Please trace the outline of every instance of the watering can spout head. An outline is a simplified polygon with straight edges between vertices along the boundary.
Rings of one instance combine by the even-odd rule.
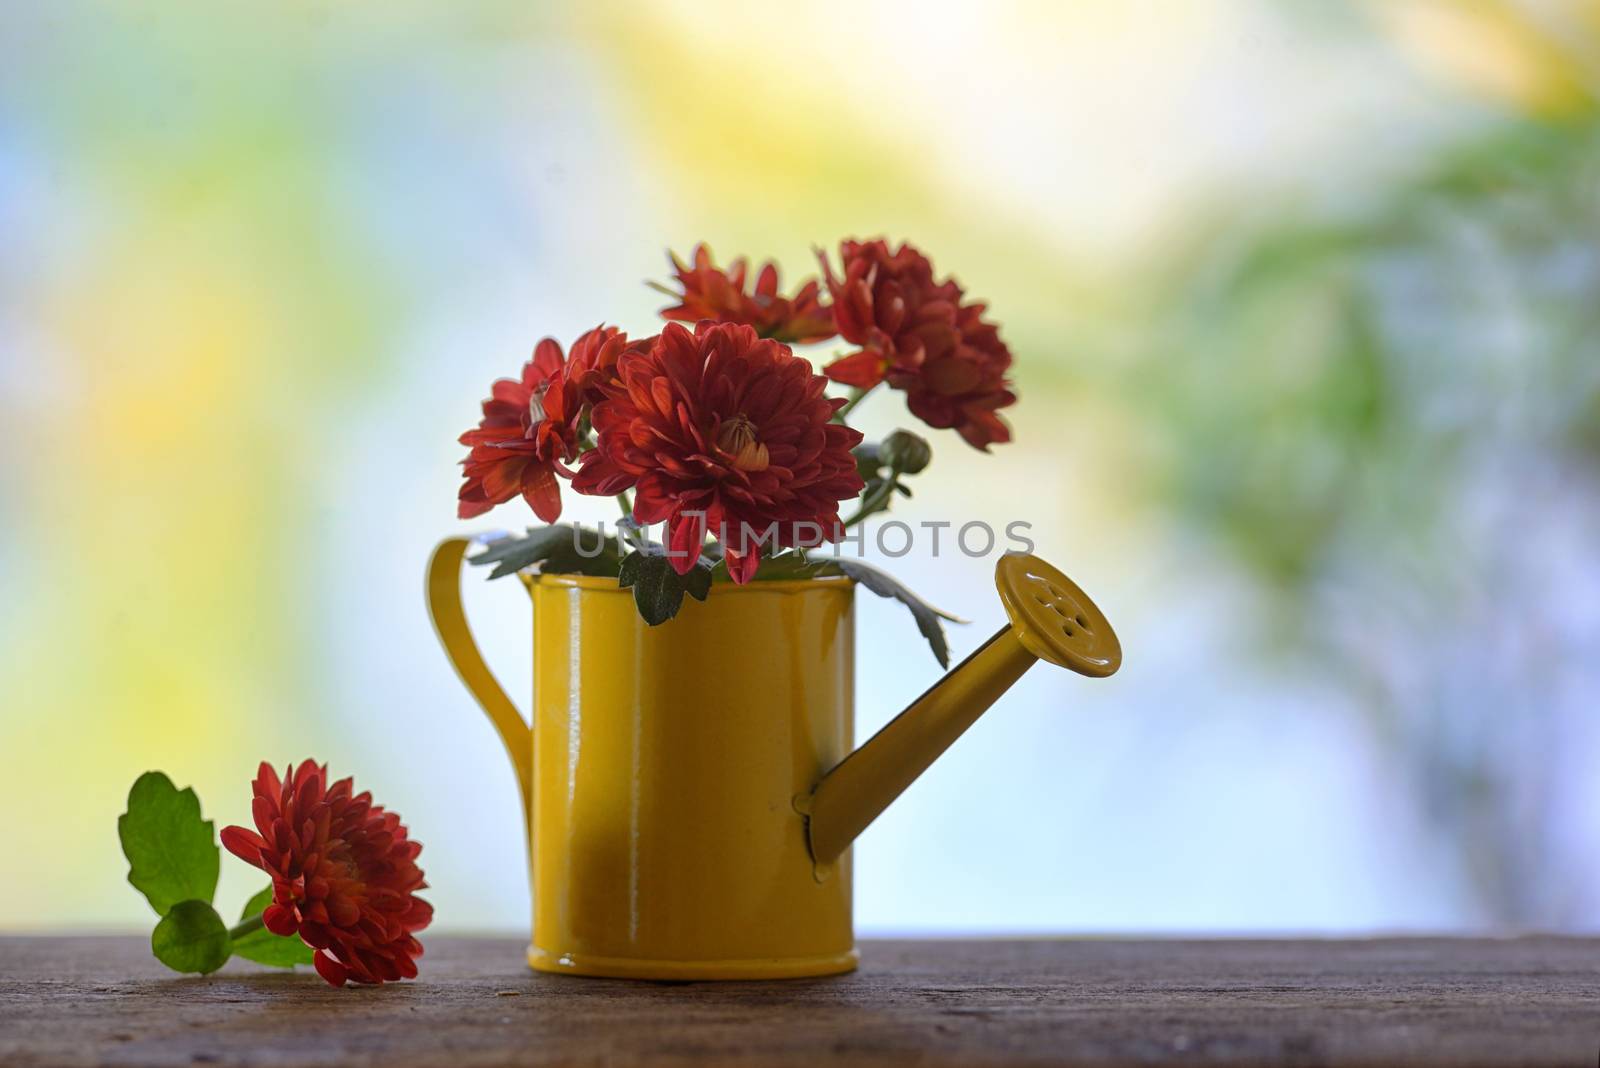
[[[806,816],[809,845],[819,871],[825,870],[896,797],[1037,661],[1042,660],[1093,678],[1112,675],[1121,664],[1121,645],[1105,616],[1076,584],[1051,565],[1029,554],[1013,554],[1000,559],[995,580],[1010,622],[861,747],[830,771],[809,795],[797,800],[797,808]]]

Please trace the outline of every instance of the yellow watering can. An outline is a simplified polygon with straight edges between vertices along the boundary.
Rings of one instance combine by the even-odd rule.
[[[441,542],[430,561],[427,584],[430,611],[441,642],[462,679],[494,723],[518,774],[528,835],[534,918],[528,962],[539,971],[647,979],[760,979],[835,974],[855,968],[849,845],[862,830],[1038,659],[1099,678],[1118,670],[1122,650],[1109,622],[1079,587],[1055,568],[1031,555],[1006,555],[995,575],[1009,623],[853,754],[854,582],[842,577],[714,585],[706,602],[687,602],[677,619],[648,628],[617,579],[558,574],[522,576],[533,600],[534,696],[531,728],[495,680],[469,633],[460,599],[459,578],[468,540]]]

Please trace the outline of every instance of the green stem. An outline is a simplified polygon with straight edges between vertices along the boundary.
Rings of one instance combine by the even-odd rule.
[[[885,510],[897,484],[897,479],[893,476],[887,479],[872,493],[863,498],[857,512],[843,523],[843,528],[848,529],[858,524],[872,514]]]
[[[853,389],[847,403],[834,414],[833,421],[843,423],[846,418],[861,401],[875,390],[880,383],[864,389],[860,388]]]
[[[631,517],[633,510],[631,498],[628,492],[625,490],[616,495],[616,500],[621,510],[624,517]]]
[[[251,918],[244,920],[229,930],[230,940],[237,940],[264,927],[263,915],[259,914]]]

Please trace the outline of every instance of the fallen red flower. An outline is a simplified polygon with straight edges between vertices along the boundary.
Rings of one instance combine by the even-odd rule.
[[[372,803],[370,792],[353,795],[350,777],[327,786],[327,768],[306,759],[283,779],[264,761],[253,784],[255,830],[232,825],[221,832],[221,843],[232,853],[271,875],[274,901],[262,913],[265,926],[279,936],[297,935],[316,951],[313,960],[317,972],[334,987],[349,981],[373,984],[417,976],[415,960],[424,950],[413,935],[431,922],[432,906],[414,894],[427,885],[416,863],[422,844],[410,840],[399,816]]]
[[[1012,358],[994,325],[984,320],[984,303],[964,303],[963,289],[952,280],[936,281],[928,258],[906,242],[892,252],[883,240],[864,242],[846,240],[841,245],[842,276],[836,276],[825,255],[821,261],[832,299],[834,320],[840,336],[860,348],[824,368],[826,375],[836,381],[865,390],[883,382],[906,392],[909,409],[932,427],[954,429],[970,444],[983,451],[992,443],[1010,441],[1010,429],[995,412],[1017,400],[1006,377]]]
[[[807,281],[793,297],[779,296],[779,275],[775,264],[768,262],[759,270],[753,291],[746,293],[747,263],[742,257],[731,262],[725,271],[714,266],[708,246],[701,244],[695,248],[692,267],[684,265],[674,254],[668,253],[682,290],[679,304],[662,310],[663,319],[693,323],[701,320],[750,325],[762,337],[788,343],[809,343],[828,339],[835,334],[831,313],[819,300],[820,288],[816,280]]]
[[[577,452],[576,424],[582,401],[580,387],[568,381],[561,345],[548,337],[537,344],[533,358],[525,365],[519,380],[501,379],[493,383],[491,397],[482,403],[483,416],[477,428],[463,434],[458,440],[472,449],[463,464],[465,480],[459,491],[458,517],[473,518],[520,494],[543,522],[554,522],[561,514],[561,498],[556,476],[564,463],[573,459]]]
[[[580,493],[609,495],[636,488],[633,516],[640,523],[666,522],[668,557],[680,575],[695,566],[708,530],[721,540],[730,575],[740,584],[754,577],[763,546],[813,546],[843,536],[838,504],[860,493],[864,484],[850,450],[862,440],[861,433],[830,420],[844,401],[825,397],[826,380],[784,344],[759,337],[749,325],[700,322],[693,332],[670,323],[649,350],[622,362],[622,389],[593,408],[592,422],[598,436],[596,448],[584,454],[572,484]]]

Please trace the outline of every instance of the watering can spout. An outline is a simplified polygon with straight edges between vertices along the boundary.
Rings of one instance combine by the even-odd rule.
[[[1029,554],[1007,554],[996,567],[996,583],[1010,622],[846,759],[833,768],[809,794],[797,800],[796,807],[806,816],[809,846],[819,872],[825,870],[877,816],[1039,659],[1091,677],[1109,677],[1121,664],[1120,642],[1103,614],[1075,583],[1049,564]]]

